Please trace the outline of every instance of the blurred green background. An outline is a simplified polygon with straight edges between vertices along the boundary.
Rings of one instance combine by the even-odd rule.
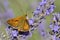
[[[38,5],[38,3],[42,0],[8,0],[10,5],[8,6],[13,9],[15,17],[23,15],[27,13],[30,18],[32,17],[32,13],[36,8]],[[28,39],[31,40],[42,40],[42,39],[37,30],[34,30],[33,36],[30,38]],[[55,0],[55,3],[56,7],[54,12],[60,12],[60,0]],[[46,24],[47,27],[47,32],[49,30],[48,27],[52,17],[52,14],[47,17],[46,15],[46,19],[47,25]],[[0,7],[1,11],[0,12],[2,12],[2,14],[5,10],[3,5],[0,5],[1,9]],[[5,34],[5,30],[3,26],[1,30],[1,27],[0,30],[4,32]],[[2,4],[4,0],[0,0],[0,4]]]

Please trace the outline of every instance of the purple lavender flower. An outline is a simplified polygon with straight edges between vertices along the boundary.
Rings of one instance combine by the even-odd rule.
[[[49,26],[50,29],[53,30],[53,27],[52,22]]]
[[[54,31],[58,31],[59,28],[58,25],[55,25],[53,29]]]
[[[36,10],[38,13],[36,14],[42,13],[42,9],[39,5],[36,9]]]
[[[29,19],[28,21],[30,26],[31,25],[35,22],[34,21],[33,19]]]
[[[42,2],[40,2],[40,6],[44,6],[47,2],[46,0],[42,0]]]
[[[47,15],[49,15],[50,13],[47,9],[45,13]]]
[[[17,37],[18,32],[15,30],[13,30],[11,34],[12,34],[13,38],[15,35]]]
[[[56,35],[54,35],[52,36],[53,40],[56,40]]]
[[[41,31],[41,35],[44,37],[46,37],[46,33],[43,29],[43,31]]]
[[[41,9],[39,5],[36,10],[41,11],[39,10]]]
[[[56,21],[56,17],[54,15],[53,20]]]
[[[35,10],[34,13],[37,14],[40,12],[37,10]]]
[[[50,12],[52,13],[54,10],[55,6],[54,5],[50,5]]]
[[[46,11],[47,16],[48,15],[54,11],[55,6],[54,5],[50,5],[50,9],[49,7]]]
[[[39,14],[39,11],[37,10],[35,10],[33,14],[35,16]]]
[[[44,2],[40,2],[40,6],[43,6],[45,3]]]
[[[42,0],[42,2],[44,1],[48,1],[46,0]]]
[[[43,3],[46,4],[47,0],[42,0]]]

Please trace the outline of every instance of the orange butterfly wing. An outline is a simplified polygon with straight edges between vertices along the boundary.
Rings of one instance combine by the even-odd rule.
[[[7,23],[13,27],[14,28],[19,30],[17,31],[28,31],[29,29],[29,24],[26,18],[26,16],[19,16],[21,17],[14,18],[7,21]]]

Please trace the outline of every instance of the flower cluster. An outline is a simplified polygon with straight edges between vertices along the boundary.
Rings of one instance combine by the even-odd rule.
[[[41,24],[41,19],[45,19],[45,16],[48,15],[53,12],[55,7],[54,2],[53,0],[52,1],[50,0],[42,0],[39,4],[39,5],[33,13],[33,15],[32,19],[29,19],[29,24],[32,25],[32,23],[35,28],[38,24],[39,25],[40,22]]]
[[[39,5],[33,13],[33,16],[32,20],[30,20],[31,22],[28,23],[32,24],[30,23],[34,21],[31,21],[33,20],[36,21],[37,21],[44,18],[44,16],[48,15],[54,11],[55,5],[54,6],[54,1],[48,0],[41,0],[43,1],[39,3]]]
[[[46,37],[45,24],[44,20],[45,22],[45,16],[49,15],[49,14],[53,13],[55,7],[54,2],[54,0],[42,0],[39,4],[39,5],[33,13],[33,15],[32,19],[29,19],[29,23],[32,28],[30,29],[33,30],[37,27],[38,27],[38,29],[41,35]]]
[[[39,5],[33,13],[33,15],[38,15],[44,13],[42,14],[48,15],[54,11],[55,6],[53,1],[45,0],[41,0],[43,1],[39,3]]]
[[[60,39],[60,15],[59,17],[60,13],[57,13],[53,15],[53,21],[50,25],[49,28],[52,30],[49,32],[54,38],[55,36],[55,40],[58,39]]]

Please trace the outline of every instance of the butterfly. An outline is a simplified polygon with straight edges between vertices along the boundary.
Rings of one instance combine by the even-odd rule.
[[[7,20],[7,23],[13,28],[18,30],[19,31],[24,31],[22,32],[29,31],[30,27],[28,21],[27,17],[26,19],[27,15],[22,15],[24,16],[21,16],[14,18]]]

